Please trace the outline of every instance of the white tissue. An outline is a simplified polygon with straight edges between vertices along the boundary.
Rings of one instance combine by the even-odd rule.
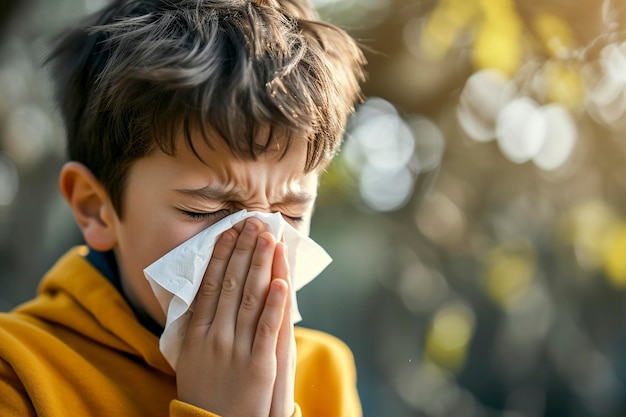
[[[217,238],[224,232],[248,217],[258,217],[267,224],[269,232],[279,241],[282,236],[288,249],[288,261],[291,276],[290,281],[294,292],[306,285],[324,270],[332,260],[323,248],[307,236],[301,234],[283,219],[280,213],[249,212],[242,210],[223,219],[186,241],[144,269],[144,274],[150,285],[166,316],[166,323],[160,339],[160,350],[173,369],[175,369],[184,337],[190,318],[189,312],[212,254]],[[296,323],[302,319],[297,307],[295,293],[293,299],[292,321]]]

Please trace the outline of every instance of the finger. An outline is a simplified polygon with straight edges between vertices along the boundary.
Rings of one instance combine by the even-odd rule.
[[[283,318],[289,292],[287,282],[282,279],[275,279],[271,281],[269,290],[262,313],[259,319],[252,348],[252,358],[274,358],[276,354],[278,335]]]
[[[294,329],[289,312],[289,306],[292,295],[289,291],[289,297],[279,332],[278,336],[276,352],[277,368],[277,374],[273,393],[270,417],[277,417],[281,416],[292,415],[295,407],[294,402],[295,379],[296,363],[296,347],[294,335]]]
[[[257,326],[268,292],[271,279],[272,263],[276,244],[273,235],[267,231],[259,235],[254,253],[251,262],[244,288],[240,308],[238,313],[236,329],[236,346],[244,353],[248,355],[250,354]]]
[[[238,234],[237,231],[231,229],[226,231],[218,238],[194,303],[194,312],[190,322],[190,327],[204,328],[208,329],[213,322],[221,290],[223,278],[229,261],[234,249]]]
[[[288,261],[287,247],[283,241],[276,243],[276,249],[274,253],[274,257],[272,265],[272,278],[281,278],[290,281],[290,273]]]
[[[287,284],[287,288],[288,292],[285,307],[285,312],[283,316],[277,342],[277,347],[276,354],[278,359],[284,359],[292,355],[295,357],[295,343],[293,329],[294,327],[291,316],[291,312],[293,305],[294,292],[290,282],[286,280]],[[282,259],[286,259],[286,246],[282,245],[285,251]],[[276,281],[281,278],[275,277]]]
[[[253,254],[257,241],[259,233],[264,230],[264,224],[259,220],[255,218],[250,218],[246,220],[245,225],[238,238],[234,249],[223,277],[222,285],[214,321],[214,326],[219,326],[219,330],[223,337],[234,337],[236,321],[241,301],[244,286],[250,267]]]
[[[294,408],[294,397],[296,358],[296,349],[291,312],[293,305],[293,297],[292,284],[289,278],[289,269],[287,247],[283,242],[278,242],[276,250],[273,265],[273,279],[278,279],[282,278],[287,279],[288,287],[288,294],[285,309],[278,336],[276,349],[277,369],[277,373],[272,400],[270,417],[292,415]]]
[[[240,221],[234,225],[233,224],[233,229],[234,229],[238,232],[239,232],[240,234],[243,229],[246,222],[247,221],[244,220]]]
[[[288,260],[288,250],[286,244],[281,241],[276,244],[272,266],[272,280],[277,279],[284,279],[287,283],[289,292],[289,296],[286,307],[287,311],[287,315],[291,316],[291,311],[293,307],[293,283],[291,282],[290,271]]]

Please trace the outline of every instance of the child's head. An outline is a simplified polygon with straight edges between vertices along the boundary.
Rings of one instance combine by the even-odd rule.
[[[306,0],[281,1],[263,0],[117,0],[63,37],[51,57],[58,98],[67,130],[69,158],[88,167],[105,188],[118,214],[123,217],[123,197],[128,170],[135,161],[158,149],[168,154],[176,154],[176,139],[183,133],[189,145],[193,135],[201,134],[209,147],[214,147],[222,139],[235,156],[251,160],[276,147],[286,151],[294,142],[307,142],[307,155],[304,170],[310,171],[331,159],[339,145],[346,118],[359,94],[363,57],[352,39],[340,29],[315,21],[316,15]]]
[[[60,187],[88,244],[96,250],[115,250],[125,292],[138,309],[163,322],[164,317],[143,275],[143,269],[179,244],[226,215],[240,209],[279,212],[304,233],[308,232],[320,169],[333,157],[340,143],[346,119],[358,97],[364,57],[349,36],[335,27],[313,21],[315,14],[305,0],[275,2],[270,0],[117,0],[78,28],[69,31],[60,41],[51,58],[58,97],[67,131],[70,162],[61,171]]]

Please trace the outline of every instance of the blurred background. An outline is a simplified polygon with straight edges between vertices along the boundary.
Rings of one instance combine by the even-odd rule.
[[[354,350],[365,417],[392,416],[463,417],[626,416],[626,1],[607,0],[315,0],[324,18],[348,30],[363,44],[369,61],[365,100],[350,123],[343,151],[324,177],[312,234],[336,260],[322,275],[299,293],[304,326],[325,330],[343,339]],[[57,190],[56,177],[64,158],[63,130],[51,100],[49,82],[40,65],[54,31],[105,4],[104,0],[2,1],[0,12],[0,311],[32,297],[41,276],[68,247],[82,242],[72,218]]]

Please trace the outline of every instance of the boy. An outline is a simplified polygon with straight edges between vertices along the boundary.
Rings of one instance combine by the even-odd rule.
[[[175,373],[159,352],[158,339],[166,318],[142,272],[145,267],[218,220],[240,209],[279,213],[298,230],[308,234],[319,174],[337,150],[346,119],[358,97],[364,59],[354,42],[342,30],[316,21],[316,15],[305,0],[282,1],[192,0],[117,0],[62,37],[51,57],[58,98],[67,130],[70,161],[61,170],[59,184],[88,245],[70,250],[43,279],[37,298],[0,317],[0,416],[160,416],[221,416],[225,417],[360,416],[352,356],[345,346],[327,334],[293,327],[290,317],[291,294],[285,244],[276,241],[259,219],[251,218],[220,235],[200,286]]]

